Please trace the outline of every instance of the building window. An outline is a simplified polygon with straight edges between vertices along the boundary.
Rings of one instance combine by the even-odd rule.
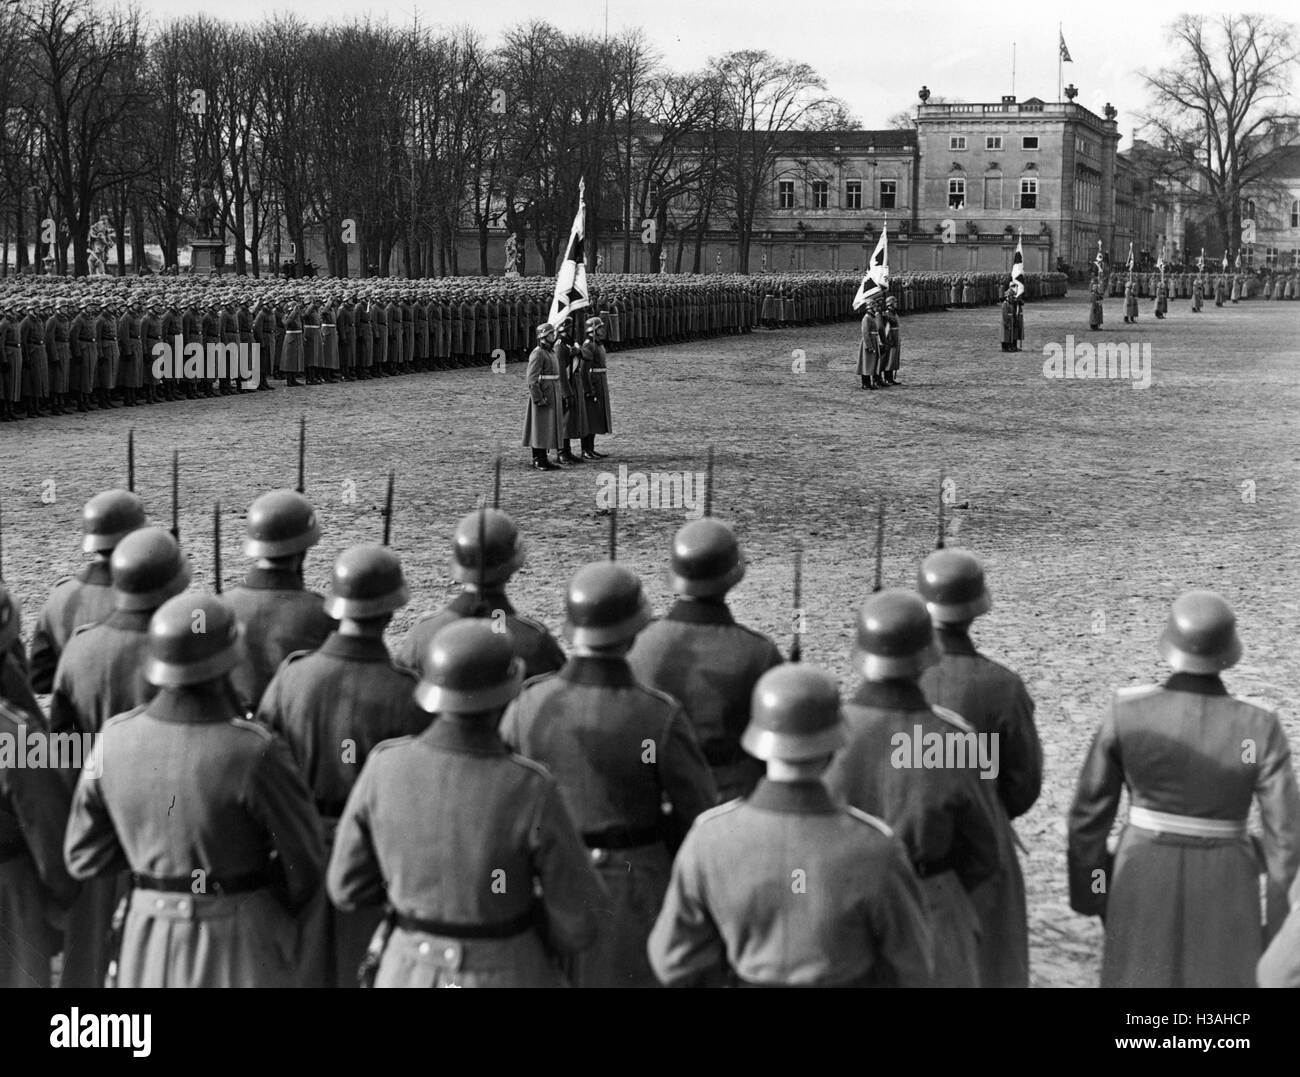
[[[1271,268],[1278,266],[1279,256],[1278,248],[1268,247],[1265,253],[1265,264]]]
[[[856,210],[862,209],[862,182],[859,180],[851,180],[846,182],[845,205],[847,209]]]
[[[986,150],[1002,150],[1002,136],[986,136]]]
[[[1036,178],[1030,178],[1022,178],[1020,182],[1020,209],[1037,209],[1038,182]]]
[[[1022,149],[1027,150],[1037,150],[1039,147],[1039,136],[1022,136]]]
[[[896,208],[897,189],[897,181],[893,180],[880,180],[880,203],[879,208],[884,209],[892,209]]]
[[[1002,176],[985,176],[984,181],[984,210],[1000,210],[1002,199]]]
[[[1295,228],[1300,227],[1300,200],[1296,200],[1291,203],[1290,218],[1290,227]]]
[[[967,146],[966,136],[960,136],[952,135],[950,138],[950,150],[965,150]]]
[[[948,183],[948,207],[954,209],[965,209],[966,183],[965,178],[951,178]]]
[[[823,210],[828,208],[829,183],[824,180],[814,180],[812,184],[812,208]]]
[[[780,209],[791,209],[795,208],[794,181],[782,180],[778,184],[778,204]]]
[[[1250,219],[1254,219],[1256,216],[1256,206],[1253,199],[1247,199],[1244,204],[1243,213],[1243,217]]]

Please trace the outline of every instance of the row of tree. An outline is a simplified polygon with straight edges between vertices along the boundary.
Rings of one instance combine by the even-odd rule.
[[[367,22],[314,27],[288,15],[244,25],[198,16],[150,28],[135,11],[84,0],[23,0],[0,11],[0,206],[20,241],[38,237],[37,249],[85,274],[90,260],[92,228],[103,215],[116,235],[118,263],[127,264],[127,236],[157,242],[168,265],[215,207],[215,223],[232,244],[235,269],[259,273],[259,250],[303,262],[308,232],[323,234],[330,273],[366,272],[395,263],[409,276],[487,271],[488,238],[495,227],[516,234],[521,253],[533,244],[551,273],[568,237],[579,179],[587,183],[589,251],[604,229],[624,232],[623,269],[629,268],[632,242],[648,241],[656,268],[668,242],[676,245],[677,268],[698,268],[701,239],[709,227],[734,228],[741,237],[743,265],[782,135],[793,130],[843,129],[853,122],[813,68],[754,50],[715,59],[705,73],[668,70],[638,30],[607,38],[565,34],[542,21],[517,26],[491,49],[473,33]],[[455,235],[468,224],[478,233],[478,265],[459,265]],[[131,257],[142,263],[144,243],[135,242]]]

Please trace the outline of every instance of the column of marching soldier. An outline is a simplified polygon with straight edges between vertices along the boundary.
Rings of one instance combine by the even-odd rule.
[[[1123,297],[1123,324],[1135,324],[1140,316],[1139,298],[1154,298],[1153,312],[1156,320],[1163,320],[1168,313],[1170,299],[1189,299],[1191,313],[1200,313],[1207,300],[1213,299],[1216,308],[1257,297],[1266,300],[1292,300],[1300,298],[1300,272],[1273,269],[1250,273],[1221,271],[1212,273],[1205,269],[1192,271],[1177,267],[1168,273],[1150,272],[1128,273],[1120,268],[1098,273],[1094,267],[1089,280],[1090,304],[1089,327],[1093,330],[1101,329],[1104,323],[1104,297]]]
[[[504,589],[526,558],[522,538],[505,512],[484,508],[461,519],[452,537],[452,572],[464,589],[446,608],[420,618],[393,654],[384,631],[409,598],[398,556],[382,545],[354,546],[337,557],[328,596],[304,590],[303,561],[321,537],[313,505],[290,490],[262,494],[249,509],[244,552],[255,562],[241,586],[220,597],[190,592],[188,558],[133,494],[113,489],[90,499],[83,512],[85,569],[54,586],[25,653],[13,596],[0,592],[0,737],[77,732],[94,740],[82,770],[0,766],[0,984],[44,985],[60,949],[63,985],[352,985],[361,976],[376,985],[1027,985],[1029,973],[1025,891],[1012,822],[1038,799],[1043,763],[1032,701],[1019,676],[978,652],[969,629],[992,605],[981,565],[969,552],[939,549],[921,563],[916,590],[875,592],[856,615],[858,686],[846,701],[827,672],[784,659],[770,639],[734,621],[725,596],[745,577],[746,561],[730,527],[709,515],[679,529],[669,557],[675,604],[656,621],[634,573],[614,560],[582,566],[567,583],[565,652],[542,624],[516,611]],[[1275,714],[1229,695],[1219,675],[1241,655],[1233,613],[1217,594],[1196,590],[1175,601],[1159,647],[1173,673],[1164,684],[1117,692],[1083,765],[1068,825],[1071,905],[1105,921],[1102,985],[1205,986],[1300,983],[1300,908],[1287,915],[1300,854],[1300,807],[1287,739]],[[996,736],[1001,766],[991,782],[970,764],[915,768],[897,762],[897,737]],[[1125,789],[1131,806],[1117,848],[1108,839]],[[1262,838],[1246,833],[1252,799],[1261,810]],[[1260,919],[1259,874],[1266,875],[1267,915]],[[52,693],[44,719],[32,692]]]
[[[237,394],[251,388],[230,372],[182,371],[183,351],[196,343],[206,350],[257,345],[256,389],[271,390],[270,380],[283,378],[289,388],[485,364],[501,353],[511,358],[529,350],[534,326],[548,315],[553,284],[550,278],[343,279],[283,281],[239,277],[185,278],[163,276],[130,278],[15,277],[0,282],[0,422],[51,414]],[[592,312],[601,314],[608,343],[632,347],[751,332],[754,328],[829,322],[848,317],[857,274],[807,272],[790,274],[679,276],[640,275],[592,276]],[[891,280],[890,293],[900,313],[992,302],[991,274],[967,275],[960,286],[951,274],[910,273]],[[1026,278],[1033,295],[1065,294],[1063,275]],[[153,361],[159,344],[171,347],[179,372],[156,378]],[[575,329],[582,340],[586,311],[577,311]]]

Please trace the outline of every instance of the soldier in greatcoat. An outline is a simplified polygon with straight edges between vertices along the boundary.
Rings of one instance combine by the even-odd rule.
[[[742,738],[748,751],[766,762],[767,774],[747,798],[730,801],[699,816],[676,856],[666,897],[648,944],[651,963],[660,981],[669,986],[879,986],[919,987],[931,984],[932,940],[921,888],[902,844],[883,821],[833,799],[820,779],[835,751],[846,742],[845,728],[835,679],[814,667],[789,664],[767,671],[754,688],[751,718]]]
[[[863,390],[875,390],[877,381],[877,376],[881,363],[881,328],[878,308],[875,300],[869,300],[861,324],[857,368],[857,372],[860,378],[860,385]]]
[[[1015,297],[1013,289],[1007,288],[1004,293],[1001,308],[1001,329],[1002,335],[1001,350],[1005,352],[1016,351],[1015,319]]]
[[[432,718],[423,733],[385,742],[372,750],[350,795],[338,827],[327,881],[334,905],[347,911],[386,906],[391,910],[371,947],[375,987],[562,987],[567,967],[596,939],[599,911],[608,901],[553,776],[541,765],[510,753],[496,729],[503,710],[519,691],[524,669],[505,637],[480,621],[459,620],[442,630],[429,645],[415,702]]]
[[[461,585],[461,592],[440,610],[422,615],[410,629],[397,652],[397,660],[407,668],[423,674],[420,665],[435,634],[448,624],[463,618],[487,618],[504,633],[516,655],[524,662],[525,676],[530,678],[561,669],[566,659],[563,650],[542,622],[517,612],[504,591],[512,575],[525,563],[525,546],[512,519],[503,510],[483,508],[460,519],[452,539],[452,575]]]
[[[1247,987],[1255,985],[1257,964],[1270,937],[1280,929],[1288,911],[1288,892],[1300,866],[1300,802],[1288,739],[1275,713],[1230,695],[1219,675],[1239,661],[1241,647],[1231,606],[1212,591],[1188,591],[1174,602],[1159,647],[1173,674],[1163,685],[1119,689],[1098,730],[1081,772],[1069,818],[1068,864],[1071,907],[1078,913],[1101,916],[1106,930],[1100,983],[1104,987]],[[1128,820],[1112,853],[1108,840],[1124,790],[1129,802]],[[1263,834],[1253,839],[1246,827],[1252,803],[1259,805]],[[1265,876],[1262,920],[1260,874]]]
[[[676,599],[666,616],[649,624],[637,637],[627,660],[637,680],[680,701],[686,709],[722,800],[748,794],[763,773],[762,763],[744,750],[741,742],[755,685],[763,674],[784,660],[771,639],[735,621],[725,595],[744,578],[746,563],[731,527],[716,518],[708,517],[685,524],[674,537],[671,554],[671,583]]]
[[[580,371],[581,361],[580,350],[573,344],[573,319],[566,319],[559,328],[555,351],[560,376],[559,389],[564,417],[562,446],[557,458],[562,462],[572,465],[581,463],[581,458],[572,452],[571,441],[575,439],[580,443],[589,433],[583,384]]]
[[[338,627],[316,651],[300,651],[288,656],[265,691],[256,718],[286,741],[305,779],[324,824],[327,849],[331,844],[348,796],[370,751],[381,741],[418,733],[429,721],[413,700],[417,676],[394,665],[382,636],[394,613],[408,602],[399,558],[383,546],[361,545],[346,550],[336,561],[326,612],[338,620]],[[311,950],[303,974],[304,986],[355,987],[357,970],[381,917],[379,909],[367,909],[353,914],[333,913],[322,893],[312,907],[306,932]]]
[[[51,957],[61,949],[63,924],[77,888],[64,866],[62,851],[72,793],[53,767],[20,765],[0,765],[0,988],[51,986]],[[0,737],[12,745],[21,740],[29,746],[47,734],[38,714],[31,714],[0,699]],[[0,654],[13,642],[5,638],[6,628],[0,624]]]
[[[75,627],[101,622],[114,608],[110,561],[113,550],[126,535],[147,524],[143,503],[137,495],[124,490],[111,490],[95,495],[84,505],[82,514],[83,550],[94,558],[74,575],[57,580],[40,614],[32,638],[30,662],[30,677],[33,690],[40,693],[50,693],[60,656]]]
[[[900,320],[897,311],[897,300],[894,295],[886,296],[881,322],[881,338],[882,366],[881,381],[886,385],[898,385],[897,377],[901,356]]]
[[[569,581],[566,631],[575,652],[560,672],[530,680],[502,719],[502,737],[509,746],[553,771],[565,801],[610,895],[598,908],[599,936],[596,946],[577,957],[575,971],[577,986],[655,986],[656,980],[647,960],[646,942],[666,889],[673,855],[696,816],[716,803],[716,788],[689,721],[678,700],[638,683],[625,657],[637,633],[651,620],[639,579],[620,563],[604,562],[584,566]]]
[[[1102,328],[1104,321],[1104,306],[1101,286],[1098,278],[1094,277],[1090,289],[1090,307],[1089,328],[1095,331]]]
[[[580,371],[583,399],[578,402],[578,406],[585,407],[587,432],[582,439],[582,458],[588,460],[601,459],[609,455],[595,450],[594,439],[596,435],[607,435],[613,433],[608,381],[607,353],[599,338],[604,325],[597,316],[587,320],[585,326],[585,338],[581,348]]]
[[[1028,923],[1024,881],[1016,850],[1017,838],[1010,821],[1026,813],[1039,797],[1044,759],[1034,720],[1034,704],[1018,675],[977,651],[969,636],[970,623],[992,607],[981,564],[965,551],[944,549],[927,556],[918,573],[917,586],[934,624],[942,657],[922,673],[919,684],[928,702],[961,715],[980,734],[998,739],[999,769],[996,780],[980,781],[997,824],[999,868],[972,896],[982,925],[979,947],[980,982],[983,987],[1029,987]]]
[[[563,418],[559,384],[560,376],[555,351],[556,329],[547,322],[537,326],[537,344],[529,357],[526,375],[526,384],[529,396],[524,425],[523,445],[532,449],[532,468],[539,470],[557,470],[560,465],[550,462],[548,450],[559,450],[563,442]]]
[[[1201,312],[1205,296],[1205,277],[1203,273],[1198,273],[1193,282],[1192,287],[1192,299],[1191,312],[1196,313]]]
[[[225,676],[240,658],[238,622],[216,596],[180,595],[163,605],[151,619],[146,676],[159,692],[150,703],[115,717],[104,728],[76,788],[65,844],[65,858],[72,876],[86,881],[127,867],[131,882],[116,961],[116,983],[123,987],[291,987],[299,961],[297,916],[321,885],[325,860],[320,821],[287,747],[263,727],[242,718]]]
[[[256,709],[264,691],[282,662],[293,652],[316,650],[334,629],[334,622],[324,610],[322,596],[304,586],[304,565],[308,551],[320,541],[319,519],[310,501],[292,490],[275,490],[259,496],[248,509],[244,553],[255,561],[242,583],[226,592],[221,598],[243,626],[244,659],[231,671],[230,680],[237,697],[249,711]]]
[[[852,805],[884,819],[905,844],[922,885],[934,935],[934,986],[979,986],[979,917],[972,895],[1000,867],[996,825],[977,769],[974,729],[958,715],[927,702],[917,681],[922,671],[939,659],[933,629],[924,603],[913,593],[891,588],[871,596],[858,615],[857,635],[864,680],[845,709],[849,732],[848,746],[833,762],[827,778],[829,789]],[[958,766],[956,756],[941,755],[936,766],[926,766],[922,747],[953,744],[957,737],[968,749]]]

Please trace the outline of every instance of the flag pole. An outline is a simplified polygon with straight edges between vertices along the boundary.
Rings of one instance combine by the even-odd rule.
[[[1063,31],[1062,24],[1058,22],[1058,96],[1057,100],[1058,106],[1061,102],[1062,94],[1062,84],[1063,50],[1060,45],[1063,41]]]

